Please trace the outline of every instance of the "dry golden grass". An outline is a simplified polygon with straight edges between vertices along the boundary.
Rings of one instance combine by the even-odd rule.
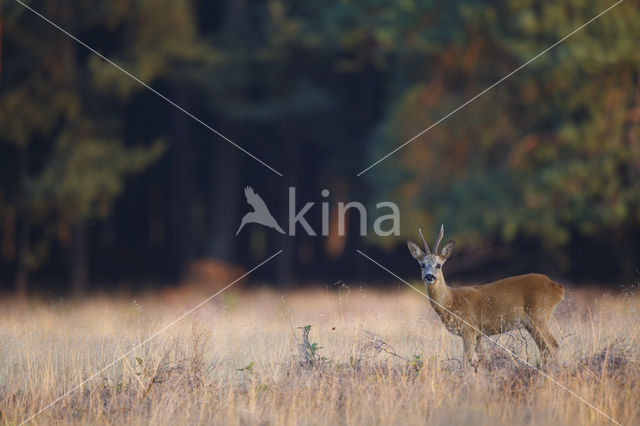
[[[460,366],[462,340],[449,334],[424,298],[413,291],[377,292],[342,287],[339,292],[319,291],[280,293],[266,291],[226,292],[33,419],[34,424],[362,424],[606,424],[610,421],[527,366],[517,364],[505,352],[485,340],[484,347],[491,358],[476,371]],[[195,298],[169,302],[149,296],[136,301],[104,297],[81,303],[3,303],[0,313],[0,424],[18,424],[149,336],[199,301]],[[544,371],[623,424],[640,424],[640,298],[629,293],[612,296],[570,290],[554,315],[552,329],[562,346],[556,361]],[[528,336],[515,333],[499,337],[500,342],[536,364],[538,351]],[[302,331],[296,327],[311,324],[310,342],[323,346],[312,355],[307,347],[300,351]]]

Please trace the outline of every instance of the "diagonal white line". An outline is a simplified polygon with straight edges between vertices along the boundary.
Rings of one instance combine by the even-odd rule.
[[[131,349],[123,355],[105,366],[100,370],[71,389],[53,401],[25,420],[20,423],[21,426],[27,423],[37,416],[69,395],[81,387],[88,382],[95,378],[103,372],[123,359],[171,327],[220,294],[227,289],[253,272],[283,252],[283,250],[279,250],[279,251],[236,279],[220,290],[186,312],[181,315],[177,318]]]
[[[432,302],[436,304],[446,311],[460,320],[499,347],[524,364],[537,372],[579,400],[584,403],[597,412],[611,421],[621,426],[622,424],[594,405],[566,386],[556,380],[543,371],[534,366],[486,334],[435,300],[430,297],[384,266],[361,251],[359,250],[355,250],[361,255],[384,270],[391,275],[416,291]]]
[[[18,3],[81,45],[102,59],[116,68],[120,71],[146,88],[174,107],[182,112],[232,145],[236,148],[266,167],[279,176],[283,178],[283,174],[278,171],[245,149],[194,115],[149,85],[145,83],[128,71],[103,55],[99,52],[64,29],[37,11],[20,0],[14,0]]]
[[[618,0],[618,1],[591,19],[568,34],[514,70],[480,92],[456,108],[422,131],[382,157],[378,160],[357,174],[357,176],[360,176],[369,170],[424,134],[457,112],[476,100],[495,87],[534,61],[566,40],[623,2],[625,0]]]

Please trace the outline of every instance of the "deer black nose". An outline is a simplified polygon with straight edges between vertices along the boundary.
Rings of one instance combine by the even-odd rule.
[[[436,277],[432,274],[426,274],[425,273],[424,278],[427,282],[431,282],[435,281]]]

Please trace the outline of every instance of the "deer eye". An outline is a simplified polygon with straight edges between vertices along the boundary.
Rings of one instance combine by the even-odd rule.
[[[437,264],[436,267],[436,269],[440,269],[442,265],[441,264]]]

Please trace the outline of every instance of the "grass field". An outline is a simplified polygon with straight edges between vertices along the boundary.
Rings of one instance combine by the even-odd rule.
[[[227,291],[34,418],[32,424],[392,424],[565,424],[569,425],[614,424],[608,419],[531,368],[518,363],[503,350],[487,341],[483,342],[490,358],[475,369],[461,366],[462,340],[448,333],[424,298],[410,289],[391,292],[374,292],[351,286],[338,289],[289,292]],[[170,299],[154,296],[131,298],[98,297],[82,303],[2,302],[0,313],[0,424],[18,424],[129,350],[202,299],[194,295],[181,295]],[[592,291],[568,289],[554,316],[552,328],[562,347],[555,361],[543,371],[624,425],[640,424],[640,297],[629,292],[608,295]],[[535,365],[538,359],[537,349],[528,336],[517,332],[501,336],[498,341]],[[311,325],[308,346],[302,340],[304,325]]]

